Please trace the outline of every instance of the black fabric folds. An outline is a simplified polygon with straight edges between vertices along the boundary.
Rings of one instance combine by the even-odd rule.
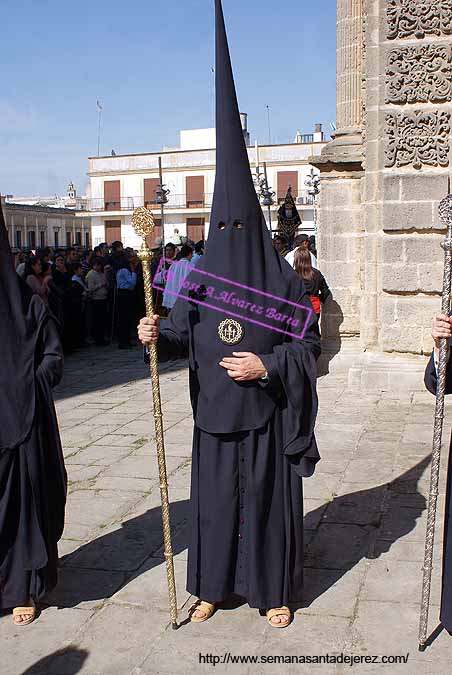
[[[20,445],[29,435],[35,411],[35,387],[34,356],[40,329],[45,319],[46,311],[45,306],[34,297],[27,293],[15,271],[2,209],[0,204],[0,347],[2,358],[2,366],[0,370],[0,412],[1,416],[0,433],[0,451]]]

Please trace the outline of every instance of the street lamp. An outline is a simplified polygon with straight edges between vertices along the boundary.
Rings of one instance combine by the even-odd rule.
[[[160,156],[159,159],[159,181],[158,188],[155,192],[156,198],[156,203],[160,204],[161,212],[162,241],[162,254],[164,257],[165,241],[165,234],[164,211],[164,206],[168,201],[168,195],[170,194],[170,190],[165,188],[165,184],[163,184],[162,169],[162,161]]]
[[[315,234],[317,237],[317,207],[316,196],[320,193],[321,181],[320,175],[315,172],[312,166],[310,171],[305,180],[305,184],[308,188],[308,194],[313,198],[314,216],[314,222]]]
[[[274,199],[275,193],[268,184],[268,180],[266,163],[264,161],[264,172],[263,174],[259,172],[259,167],[256,167],[256,174],[255,183],[258,187],[258,195],[261,205],[268,207],[268,226],[270,233],[272,232],[271,217],[271,207],[274,203]]]

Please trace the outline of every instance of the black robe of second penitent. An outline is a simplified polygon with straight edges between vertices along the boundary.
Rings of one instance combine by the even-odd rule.
[[[269,383],[264,385],[257,381],[245,384],[257,390],[257,401],[273,401],[274,411],[260,428],[254,428],[247,411],[243,409],[243,431],[232,433],[210,433],[200,428],[196,421],[199,410],[199,383],[197,375],[203,355],[194,338],[199,321],[199,309],[196,304],[180,299],[176,303],[167,322],[162,324],[158,345],[160,359],[165,360],[188,355],[190,364],[190,390],[195,420],[193,444],[190,507],[191,521],[186,590],[202,599],[218,603],[234,593],[245,598],[251,607],[263,609],[301,601],[303,585],[303,504],[302,477],[312,476],[319,457],[314,434],[314,425],[317,409],[315,360],[319,353],[319,337],[315,316],[311,321],[303,341],[290,339],[274,347],[272,353],[259,355],[269,373]],[[205,388],[203,395],[208,398],[215,388],[215,380],[226,376],[218,364],[212,364],[211,390]],[[227,419],[231,411],[226,406],[220,410],[211,409],[211,421]],[[223,345],[224,355],[230,355],[234,348]],[[309,306],[308,296],[300,298],[300,304]],[[251,430],[246,430],[247,418]],[[231,410],[236,408],[231,400]]]
[[[441,606],[440,617],[441,622],[448,631],[452,633],[452,441],[449,450],[445,504],[444,538],[443,549],[442,582]],[[427,388],[432,394],[436,394],[437,382],[437,375],[432,354],[425,373],[425,383]],[[447,365],[446,378],[446,387],[445,394],[452,394],[452,362],[450,358]]]
[[[0,609],[26,605],[31,597],[36,603],[56,585],[58,560],[57,543],[63,532],[66,495],[66,475],[52,393],[52,389],[62,377],[63,358],[59,335],[56,324],[40,299],[34,296],[25,300],[24,314],[36,316],[36,328],[38,332],[34,357],[35,363],[35,408],[33,420],[28,435],[18,447],[0,450]],[[0,424],[8,424],[0,409]]]

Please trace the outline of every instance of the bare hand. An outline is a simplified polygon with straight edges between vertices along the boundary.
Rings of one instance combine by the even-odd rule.
[[[447,338],[448,339],[452,337],[452,317],[449,317],[443,314],[439,314],[433,319],[432,326],[432,330],[431,334],[434,340],[435,344],[435,348],[439,349],[441,339]]]
[[[257,380],[266,375],[267,372],[260,358],[255,354],[248,352],[233,352],[233,357],[224,357],[219,365],[226,369],[229,376],[236,381],[246,381]]]
[[[151,318],[144,317],[146,318],[141,319],[140,323],[137,328],[139,338],[143,345],[148,346],[149,344],[157,342],[159,334],[159,329],[160,317],[157,315],[155,315]]]

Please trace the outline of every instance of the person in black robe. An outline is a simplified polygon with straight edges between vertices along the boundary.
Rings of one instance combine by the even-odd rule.
[[[217,605],[233,594],[243,597],[251,607],[266,610],[270,624],[282,628],[290,623],[292,615],[288,604],[301,602],[303,586],[303,501],[302,478],[312,475],[319,456],[314,434],[317,406],[316,383],[316,359],[320,354],[318,324],[303,283],[285,260],[275,251],[253,184],[239,114],[221,3],[216,0],[216,109],[217,157],[215,189],[206,251],[186,279],[169,317],[159,329],[158,316],[140,321],[139,336],[145,346],[158,338],[159,357],[164,360],[188,355],[191,399],[195,421],[193,443],[191,486],[191,530],[188,554],[187,590],[200,599],[189,609],[192,622],[209,619]],[[300,326],[307,324],[303,340],[293,336],[293,330],[284,330],[268,317],[284,316]]]
[[[449,452],[445,504],[445,513],[443,547],[442,584],[440,619],[444,627],[452,634],[452,443],[451,441]],[[451,340],[452,336],[452,318],[441,314],[433,319],[432,336],[435,342],[435,348],[427,365],[425,373],[425,386],[432,394],[436,395],[440,340],[444,338]],[[452,362],[449,348],[449,356],[447,364],[445,394],[452,394]]]
[[[66,495],[66,476],[56,416],[52,396],[52,388],[61,380],[63,359],[58,330],[54,317],[38,296],[33,295],[14,270],[3,214],[0,207],[0,339],[2,353],[2,364],[0,374],[0,611],[12,608],[16,625],[24,625],[32,622],[37,614],[35,606],[56,584],[58,555],[57,544],[63,532]]]

